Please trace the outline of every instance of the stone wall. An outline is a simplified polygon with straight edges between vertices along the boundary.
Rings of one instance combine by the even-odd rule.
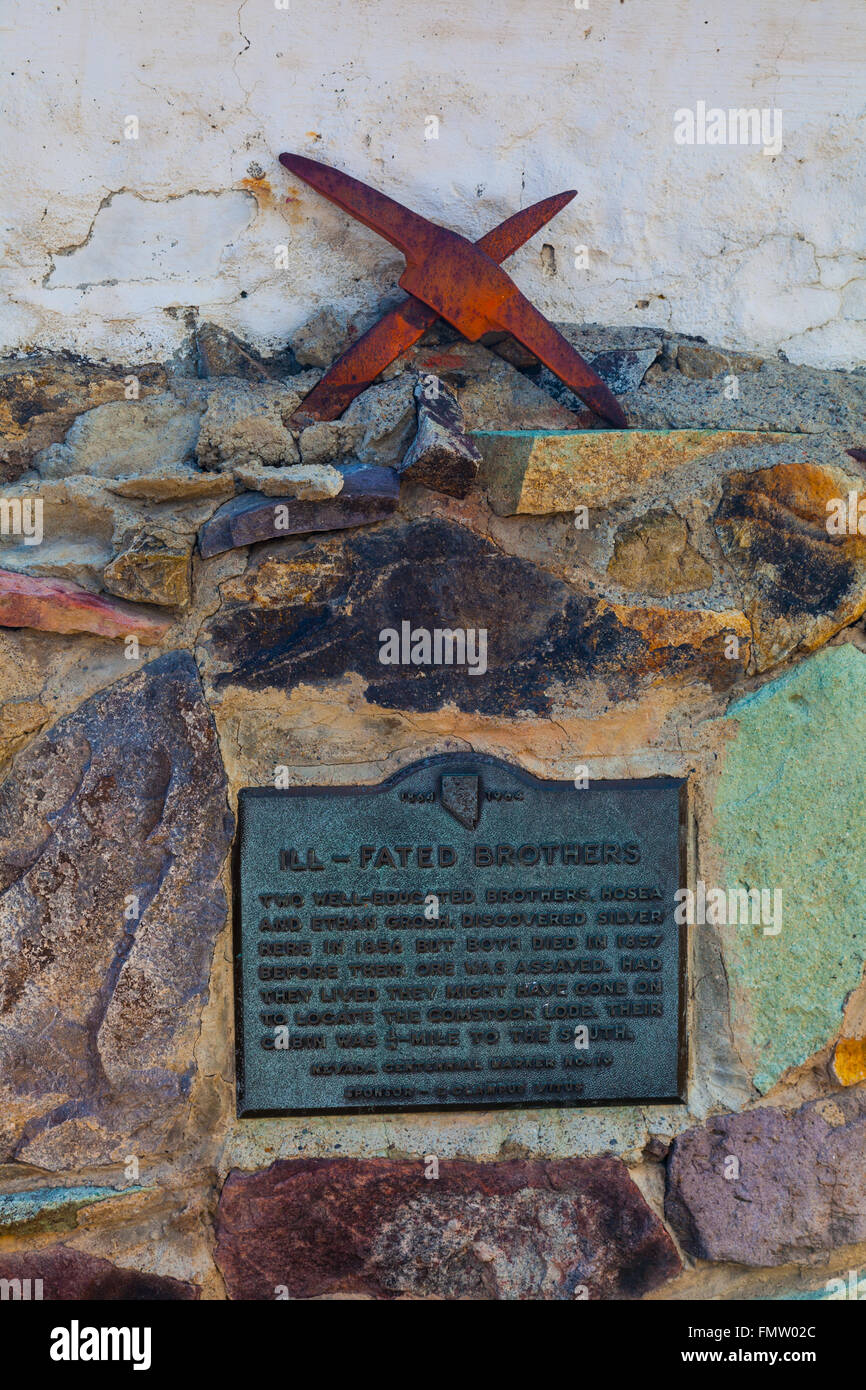
[[[341,343],[341,324],[324,314],[274,357],[204,322],[173,359],[128,368],[40,350],[4,362],[0,585],[0,1278],[43,1279],[45,1297],[225,1298],[324,1297],[620,1298],[813,1297],[866,1263],[866,1002],[861,752],[866,752],[866,538],[855,526],[864,480],[865,372],[803,367],[652,328],[563,327],[621,398],[631,429],[608,430],[511,339],[471,345],[436,329],[334,423],[297,428],[291,417]],[[689,1073],[687,1105],[236,1120],[234,1098],[229,856],[238,788],[271,785],[282,767],[293,785],[373,783],[429,753],[488,752],[548,778],[675,775],[689,778],[689,882],[783,891],[782,930],[708,923],[689,930]],[[380,665],[378,632],[401,620],[488,629],[487,675]],[[854,529],[828,528],[835,501],[854,495]],[[440,1159],[440,1179],[424,1180],[424,1155]]]

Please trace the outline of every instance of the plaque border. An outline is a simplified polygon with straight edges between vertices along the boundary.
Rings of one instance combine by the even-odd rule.
[[[247,787],[238,789],[237,826],[231,853],[232,920],[232,952],[234,1019],[235,1104],[237,1119],[280,1118],[396,1114],[460,1114],[492,1116],[503,1110],[569,1109],[574,1110],[624,1106],[686,1105],[689,1059],[687,1029],[688,1005],[688,924],[679,926],[678,953],[677,1083],[676,1094],[667,1097],[594,1099],[552,1099],[535,1102],[509,1101],[487,1106],[429,1104],[412,1106],[377,1104],[340,1108],[256,1109],[244,1107],[245,1066],[240,876],[240,856],[244,802],[249,799],[281,797],[298,798],[326,793],[334,797],[383,793],[420,770],[447,764],[459,775],[461,759],[468,765],[462,770],[470,774],[478,764],[501,768],[530,786],[554,786],[573,788],[573,782],[556,778],[539,778],[519,765],[487,753],[469,754],[448,752],[429,755],[401,767],[380,782],[335,785],[307,784],[287,788]],[[679,888],[688,888],[689,778],[660,775],[655,777],[594,779],[593,787],[611,790],[650,786],[678,787],[678,830]]]

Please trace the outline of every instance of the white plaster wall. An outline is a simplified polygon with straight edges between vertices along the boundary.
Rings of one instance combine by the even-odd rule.
[[[2,347],[52,346],[131,362],[168,354],[183,340],[191,308],[264,347],[278,345],[323,303],[369,310],[395,282],[403,263],[392,247],[286,176],[275,157],[284,148],[332,162],[475,238],[517,208],[562,188],[577,187],[575,202],[508,264],[517,282],[552,318],[659,324],[739,347],[785,351],[793,361],[849,366],[866,360],[866,275],[863,132],[866,83],[866,10],[861,0],[592,0],[581,10],[570,0],[165,0],[3,0],[2,49],[7,130],[0,141],[4,218]],[[702,100],[709,106],[781,109],[784,145],[775,158],[752,146],[676,145],[673,114]],[[288,243],[288,268],[275,268],[275,247]],[[589,247],[589,267],[573,266],[577,244]],[[124,138],[124,119],[138,117],[139,139]],[[439,139],[425,139],[425,119],[436,115]],[[540,254],[545,241],[555,249],[555,274]],[[268,185],[244,185],[259,165]]]

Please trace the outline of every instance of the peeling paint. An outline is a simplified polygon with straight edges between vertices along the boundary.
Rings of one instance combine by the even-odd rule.
[[[255,216],[250,191],[194,192],[156,201],[126,189],[111,193],[102,200],[85,237],[78,243],[58,249],[52,255],[53,266],[43,282],[47,289],[72,288],[83,291],[93,287],[152,283],[159,285],[179,279],[196,283],[219,276],[223,251],[247,229]]]

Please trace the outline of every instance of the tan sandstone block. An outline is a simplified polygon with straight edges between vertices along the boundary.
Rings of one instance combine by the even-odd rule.
[[[517,431],[475,431],[472,436],[482,455],[480,482],[486,488],[492,510],[499,515],[532,514],[539,515],[572,511],[580,505],[601,510],[633,497],[640,489],[660,476],[721,451],[790,441],[794,436],[782,433],[694,429],[679,430]]]

